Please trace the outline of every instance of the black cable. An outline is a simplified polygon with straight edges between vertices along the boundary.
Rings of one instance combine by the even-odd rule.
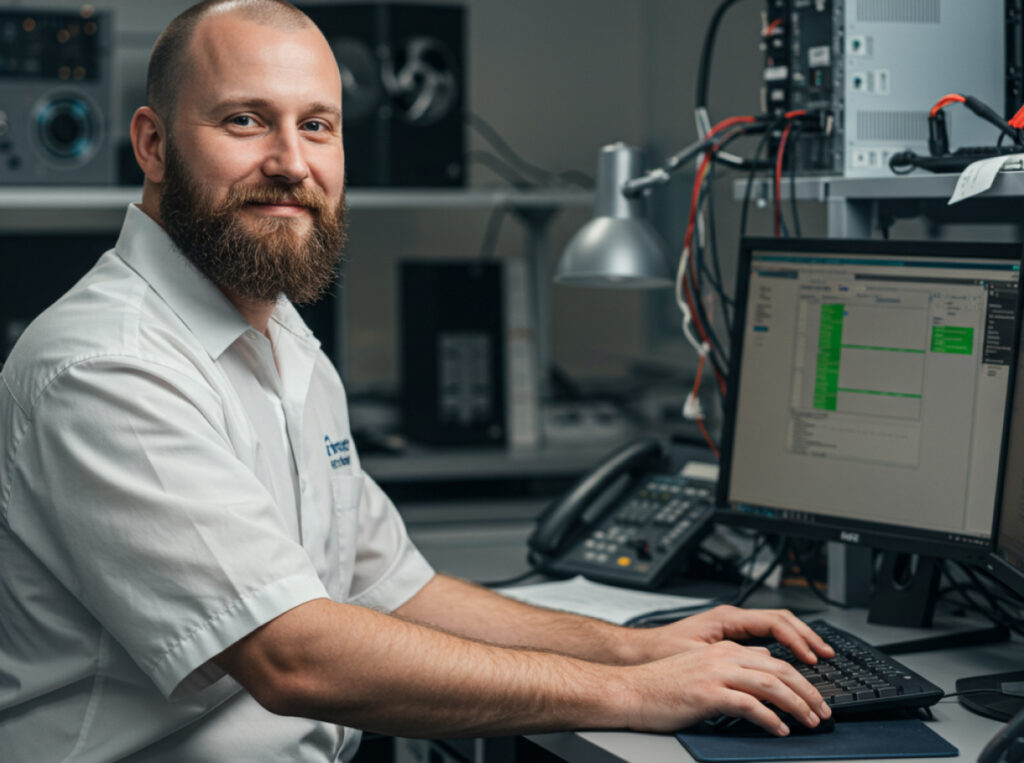
[[[782,536],[779,542],[779,549],[774,559],[764,571],[748,586],[746,590],[742,591],[732,603],[733,606],[739,607],[743,605],[750,596],[760,588],[768,577],[779,565],[783,559],[789,543],[788,537]]]
[[[964,564],[956,563],[959,568],[965,573],[988,601],[992,611],[998,614],[1009,627],[1014,627],[1014,623],[1020,625],[1021,621],[1019,617],[1015,617],[1012,613],[1006,611],[995,596],[994,597],[987,587],[982,584],[975,571],[971,566]],[[1016,629],[1020,632],[1020,628]]]
[[[711,60],[718,28],[726,11],[739,0],[724,0],[714,12],[708,26],[704,39],[699,63],[696,93],[696,108],[707,108],[708,94],[708,86]]]
[[[816,583],[811,576],[808,567],[801,554],[797,544],[793,543],[791,547],[793,551],[793,556],[800,574],[803,577],[812,593],[826,604],[832,606],[844,609],[850,608],[851,605],[832,599],[817,587]]]
[[[501,228],[508,211],[504,206],[496,206],[492,210],[488,218],[484,236],[481,246],[480,258],[483,260],[489,260],[494,258],[496,247],[499,237]]]
[[[709,187],[708,210],[709,245],[711,253],[711,258],[717,282],[717,291],[721,306],[727,339],[732,338],[732,315],[733,301],[727,294],[722,273],[720,252],[717,240],[717,227],[715,210],[714,187],[716,165],[714,158],[709,167],[708,183]]]
[[[946,563],[940,560],[940,573],[948,579],[950,583],[959,595],[968,609],[977,612],[997,625],[1007,627],[1024,636],[1024,627],[1017,619],[1003,617],[1001,611],[993,611],[977,603],[970,594],[970,591],[954,578],[947,568]]]
[[[712,160],[708,168],[708,177],[702,185],[697,202],[697,211],[699,215],[703,203],[707,200],[709,194],[713,199],[713,185],[714,157],[731,142],[745,135],[765,129],[766,125],[762,121],[749,124],[739,125],[723,136],[709,139],[707,151],[711,154]],[[698,318],[702,324],[715,351],[710,357],[716,371],[725,379],[728,372],[728,354],[710,326],[698,289],[693,299]],[[717,239],[714,239],[713,261],[717,272],[717,278],[711,279],[722,302],[726,328],[728,332],[727,336],[731,336],[732,322],[726,307],[732,303],[725,293],[721,280],[721,269],[717,246]],[[696,243],[692,250],[698,265],[698,274],[703,258],[703,252],[699,237],[695,235]],[[709,222],[712,237],[714,234],[713,223]]]
[[[523,581],[535,575],[539,574],[536,569],[531,569],[514,577],[501,580],[477,582],[474,584],[488,588],[497,588],[512,585]]]
[[[790,149],[790,165],[789,170],[791,206],[793,220],[794,232],[796,237],[802,237],[802,235],[797,206],[796,169],[798,163],[797,146],[798,138],[801,136],[802,130],[797,122],[789,137]]]
[[[717,371],[725,378],[727,374],[728,364],[728,356],[722,343],[712,327],[700,293],[701,289],[699,287],[694,294],[694,303],[697,307],[698,316],[704,327],[713,351],[711,358]],[[704,248],[699,239],[695,234],[695,243],[693,251],[696,261],[698,273],[703,273],[719,295],[722,291],[721,285],[716,283],[708,270],[704,256]],[[698,203],[698,215],[707,195],[702,187]]]
[[[749,205],[751,193],[757,169],[756,164],[757,159],[766,145],[773,129],[778,125],[777,121],[770,129],[766,130],[759,143],[753,157],[755,164],[751,168],[749,173],[741,211],[740,230],[740,237],[746,236],[746,229]]]
[[[728,599],[718,597],[702,604],[685,607],[657,610],[636,616],[624,624],[628,626],[637,626],[641,627],[679,620],[689,614],[722,604],[735,602],[738,598]],[[741,574],[744,567],[754,562],[766,543],[766,537],[762,534],[758,534],[752,551],[748,556],[736,564],[736,568]],[[743,588],[741,584],[738,596],[742,593]]]
[[[466,162],[483,164],[500,176],[510,185],[519,189],[536,188],[536,184],[517,172],[506,162],[496,155],[485,151],[467,151],[465,155]]]
[[[557,173],[545,169],[529,162],[519,155],[490,123],[478,114],[467,110],[465,118],[466,123],[486,140],[505,161],[522,174],[535,176],[543,185],[561,185],[570,184],[579,185],[589,189],[594,187],[594,180],[581,171],[573,170]]]

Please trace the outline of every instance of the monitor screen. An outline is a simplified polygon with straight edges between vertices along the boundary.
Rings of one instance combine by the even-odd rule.
[[[996,516],[993,526],[994,550],[986,566],[994,575],[1024,597],[1024,388],[1024,373],[1022,368],[1024,354],[1021,350],[1021,326],[1018,318],[1013,346],[1013,369],[1006,404],[1006,415],[996,503]],[[1018,303],[1018,317],[1024,312]]]
[[[747,239],[741,248],[719,496],[726,519],[788,534],[866,544],[879,548],[974,560],[985,559],[990,547],[1005,398],[1009,379],[1021,249],[1015,244]]]

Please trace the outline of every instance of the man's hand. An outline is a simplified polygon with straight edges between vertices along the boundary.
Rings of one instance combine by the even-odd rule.
[[[647,659],[657,659],[727,640],[740,642],[752,638],[773,638],[789,648],[800,659],[813,665],[820,658],[834,657],[834,650],[827,644],[808,626],[787,610],[749,610],[728,606],[720,606],[708,611],[665,626],[639,632],[646,643]]]
[[[810,727],[815,727],[832,712],[814,687],[789,664],[772,658],[765,648],[741,646],[731,641],[720,641],[660,660],[628,668],[631,680],[629,685],[631,701],[626,724],[629,728],[643,731],[672,732],[702,720],[722,714],[745,718],[779,736],[786,736],[790,730],[762,701],[768,701]]]

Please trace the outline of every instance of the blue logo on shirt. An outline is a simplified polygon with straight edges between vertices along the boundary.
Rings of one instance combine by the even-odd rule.
[[[324,436],[325,449],[333,470],[350,464],[350,440],[346,438],[339,441],[332,441],[329,435]]]

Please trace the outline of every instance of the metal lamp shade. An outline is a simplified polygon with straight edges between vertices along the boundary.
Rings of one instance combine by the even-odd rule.
[[[594,287],[629,288],[663,288],[672,286],[673,281],[665,252],[666,248],[660,237],[643,217],[639,200],[627,197],[621,192],[625,183],[641,173],[641,160],[639,150],[620,142],[603,148],[599,156],[595,217],[583,226],[569,242],[559,262],[555,277],[556,283]]]

